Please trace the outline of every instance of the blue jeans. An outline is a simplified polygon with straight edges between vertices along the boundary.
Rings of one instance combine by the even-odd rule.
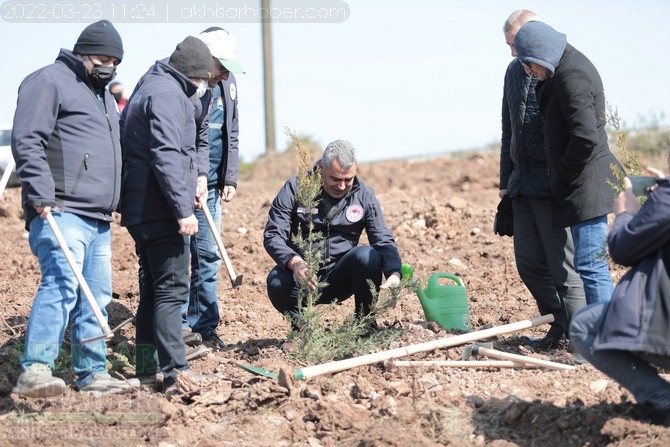
[[[607,303],[597,303],[586,307],[576,313],[570,325],[570,338],[580,353],[596,368],[620,384],[631,392],[638,403],[649,403],[659,408],[670,408],[670,383],[659,376],[658,371],[652,364],[666,369],[670,367],[670,357],[648,354],[649,353],[618,350],[602,350],[594,351],[592,347],[601,324],[604,313],[607,307]]]
[[[189,237],[179,234],[179,227],[176,219],[167,219],[138,224],[127,228],[135,243],[139,256],[141,270],[140,281],[140,298],[136,318],[136,370],[138,375],[146,375],[156,371],[155,359],[156,355],[166,386],[175,380],[178,371],[191,369],[185,358],[185,348],[181,333],[181,307],[188,300]]]
[[[606,249],[607,239],[607,215],[584,221],[571,226],[575,252],[574,263],[575,269],[580,275],[584,284],[585,295],[587,304],[601,303],[610,301],[614,290],[614,286],[611,276],[607,259]]]
[[[198,232],[191,240],[190,244],[191,262],[191,272],[189,301],[182,308],[182,327],[191,329],[205,337],[216,332],[220,317],[217,294],[218,280],[218,272],[222,259],[218,251],[215,239],[204,214],[203,210],[195,209],[195,215],[198,220]],[[207,205],[219,234],[221,229],[221,205],[217,189],[209,189]]]
[[[92,373],[106,373],[106,343],[103,339],[83,344],[81,340],[102,335],[102,330],[75,277],[47,221],[37,216],[29,222],[29,243],[32,253],[38,258],[42,279],[33,303],[28,323],[25,342],[25,350],[21,358],[21,367],[24,371],[34,363],[47,364],[53,369],[55,360],[59,353],[68,321],[71,325],[72,356],[73,368],[77,378],[75,385],[81,387],[88,385],[93,379]],[[53,212],[53,216],[105,319],[107,315],[105,308],[111,301],[111,236],[110,223],[69,213]]]

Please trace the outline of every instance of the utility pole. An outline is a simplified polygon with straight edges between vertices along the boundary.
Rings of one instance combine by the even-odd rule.
[[[276,153],[275,136],[274,102],[273,85],[272,46],[271,33],[270,6],[270,0],[261,0],[262,20],[262,38],[263,52],[264,96],[266,155],[270,155]]]

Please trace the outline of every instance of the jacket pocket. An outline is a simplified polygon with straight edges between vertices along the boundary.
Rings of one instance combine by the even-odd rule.
[[[78,189],[79,184],[84,174],[88,169],[87,163],[89,157],[89,153],[86,153],[82,161],[74,183],[73,187],[71,191],[72,194],[76,194]]]

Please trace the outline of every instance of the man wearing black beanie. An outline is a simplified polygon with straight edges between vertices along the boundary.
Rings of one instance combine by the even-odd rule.
[[[52,374],[68,322],[71,326],[72,365],[76,376],[74,389],[100,394],[132,391],[140,382],[134,379],[126,381],[111,378],[106,369],[106,344],[104,339],[83,343],[88,339],[103,335],[93,310],[82,296],[75,275],[66,267],[67,261],[50,225],[55,222],[71,252],[105,319],[107,315],[105,308],[111,301],[111,222],[120,197],[121,155],[118,115],[114,99],[104,87],[114,75],[115,68],[124,56],[121,37],[109,21],[103,20],[85,27],[72,51],[62,49],[55,62],[27,76],[20,85],[12,133],[12,151],[17,164],[17,175],[22,184],[22,201],[31,250],[38,258],[42,277],[29,318],[20,375],[14,392],[29,397],[48,397],[63,394],[66,382]]]
[[[188,300],[189,292],[190,239],[198,230],[198,221],[194,214],[198,176],[206,177],[208,164],[207,126],[197,126],[194,107],[207,90],[207,82],[214,70],[214,61],[207,46],[197,38],[189,36],[177,46],[167,62],[158,60],[143,77],[131,96],[122,116],[122,140],[124,152],[124,170],[121,188],[121,225],[126,226],[136,245],[140,263],[140,299],[136,320],[136,369],[143,382],[151,382],[162,375],[162,389],[169,395],[177,380],[190,372],[181,331],[181,307]],[[196,140],[205,143],[196,149]]]

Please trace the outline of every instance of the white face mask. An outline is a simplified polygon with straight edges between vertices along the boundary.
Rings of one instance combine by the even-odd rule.
[[[205,80],[200,80],[200,83],[197,90],[189,99],[193,102],[200,100],[204,95],[206,92],[208,88],[208,84]]]

